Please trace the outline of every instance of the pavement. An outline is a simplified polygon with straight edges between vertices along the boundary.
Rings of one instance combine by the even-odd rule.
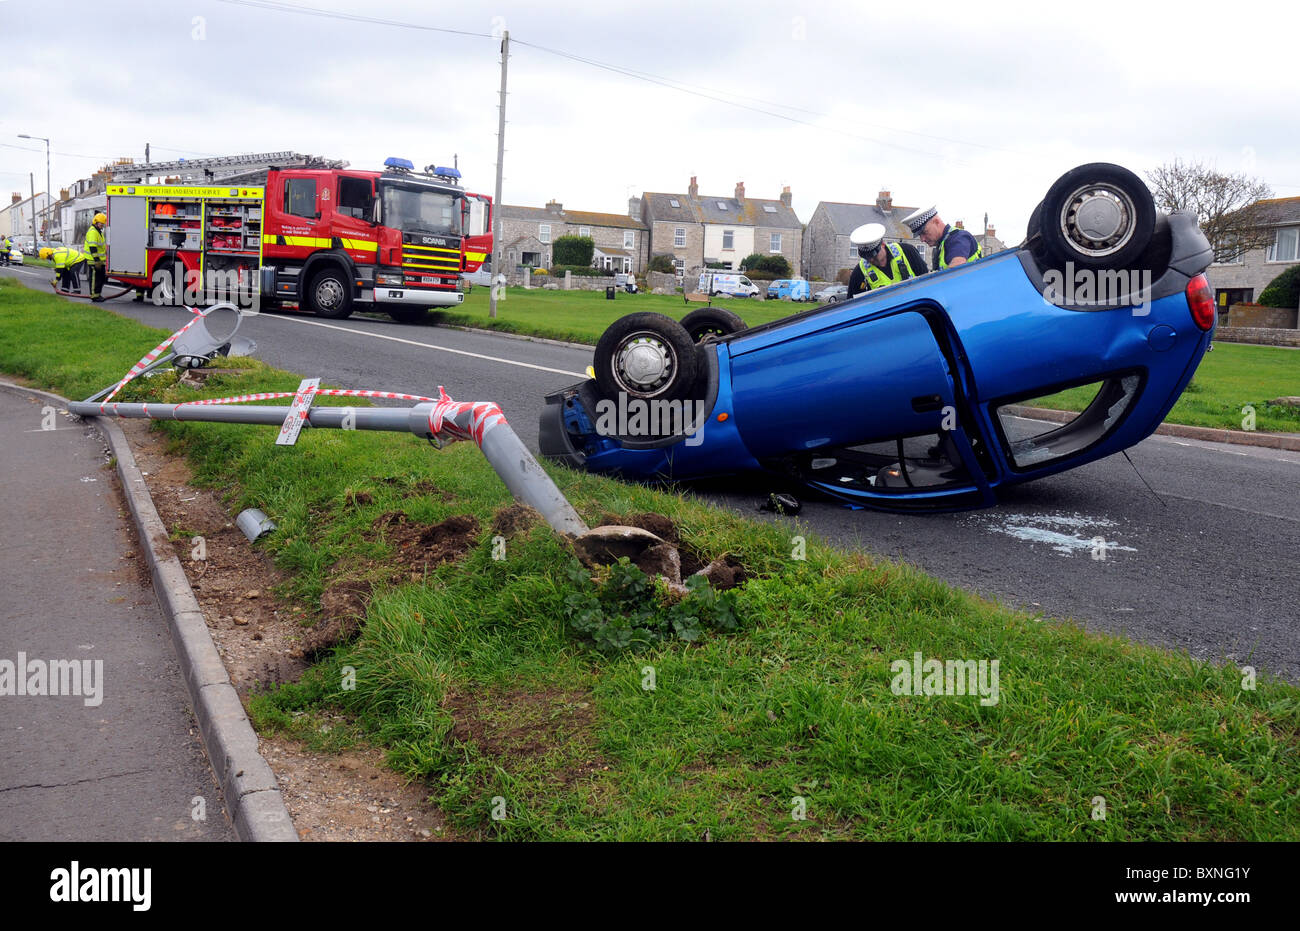
[[[0,521],[0,738],[0,841],[223,841],[236,839],[218,785],[204,752],[183,676],[115,475],[109,466],[105,440],[97,428],[59,413],[47,398],[30,392],[0,389],[0,472],[5,476]],[[28,675],[16,675],[21,661]]]

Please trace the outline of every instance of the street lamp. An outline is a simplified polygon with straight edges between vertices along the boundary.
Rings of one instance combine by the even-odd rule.
[[[31,136],[26,134],[20,134],[18,138],[30,139],[44,142],[46,147],[47,165],[47,210],[52,211],[52,207],[53,201],[50,186],[50,142],[49,138]],[[47,216],[45,224],[45,231],[49,236],[49,219]],[[33,248],[39,250],[35,240],[35,231],[34,238]]]

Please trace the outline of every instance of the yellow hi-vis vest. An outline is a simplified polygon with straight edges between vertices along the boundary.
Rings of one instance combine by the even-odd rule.
[[[865,259],[859,258],[859,265],[864,277],[864,282],[868,290],[879,289],[917,276],[900,246],[893,242],[886,242],[886,248],[890,258],[888,270],[882,270]]]
[[[92,225],[87,231],[84,244],[85,253],[89,261],[96,264],[106,261],[106,245],[103,232]]]
[[[9,253],[11,250],[11,241],[5,237],[0,237],[0,253]]]
[[[950,227],[948,232],[941,241],[939,245],[939,269],[945,269],[948,267],[945,250],[947,239],[959,228],[955,227]],[[982,247],[978,238],[975,238],[976,246],[975,251],[967,258],[967,262],[972,262],[982,258]]]
[[[67,247],[61,247],[53,250],[52,258],[53,266],[56,271],[62,271],[87,259],[85,254],[73,248]]]

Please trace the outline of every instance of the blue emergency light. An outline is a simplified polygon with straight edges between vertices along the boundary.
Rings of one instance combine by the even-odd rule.
[[[414,170],[414,165],[410,160],[396,157],[390,157],[385,160],[384,164],[386,168],[398,169],[410,171]]]
[[[432,173],[438,176],[448,178],[457,179],[461,178],[461,173],[455,168],[439,166],[434,168]]]

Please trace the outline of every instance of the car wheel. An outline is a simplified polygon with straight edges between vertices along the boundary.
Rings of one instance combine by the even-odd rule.
[[[1067,172],[1052,185],[1042,203],[1038,222],[1044,248],[1049,259],[1062,262],[1070,261],[1087,268],[1126,267],[1145,251],[1154,229],[1156,213],[1153,198],[1144,183],[1132,172],[1120,166],[1107,163],[1090,163]]]
[[[352,309],[352,298],[348,280],[339,269],[329,268],[315,274],[310,284],[306,302],[310,310],[318,316],[330,319],[342,319],[350,316]]]
[[[697,382],[698,362],[693,341],[685,328],[671,317],[655,313],[634,313],[621,318],[607,328],[598,341],[594,355],[595,378],[600,389],[609,397],[624,393],[630,397],[646,399],[682,399],[689,395]]]
[[[681,325],[696,343],[708,336],[723,336],[746,329],[747,325],[737,314],[722,308],[700,308],[686,315],[681,321]]]
[[[427,309],[419,307],[403,307],[387,308],[386,313],[396,321],[401,323],[412,324],[422,322],[427,316]]]

